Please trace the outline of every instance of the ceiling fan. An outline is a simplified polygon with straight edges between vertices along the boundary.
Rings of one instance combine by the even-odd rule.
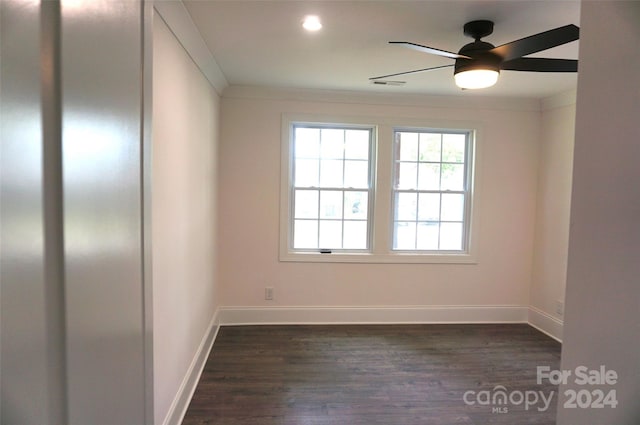
[[[456,59],[454,64],[433,67],[379,76],[370,78],[374,83],[380,83],[387,78],[433,70],[453,66],[456,85],[464,89],[476,89],[489,87],[496,84],[500,70],[540,72],[577,72],[579,61],[571,59],[529,58],[525,56],[545,50],[577,40],[579,36],[579,27],[571,24],[550,30],[501,45],[497,47],[480,39],[493,33],[494,22],[487,20],[475,20],[465,24],[463,28],[464,34],[474,39],[474,42],[465,45],[456,53],[446,51],[410,42],[400,41],[390,41],[389,43],[406,47],[426,53]]]

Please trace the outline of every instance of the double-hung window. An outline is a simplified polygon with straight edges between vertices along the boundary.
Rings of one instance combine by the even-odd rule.
[[[371,245],[370,216],[370,204],[373,198],[372,191],[373,128],[358,126],[326,125],[295,123],[292,128],[293,148],[291,159],[290,216],[289,225],[290,245],[293,250],[315,252],[368,251]]]
[[[425,125],[419,120],[398,120],[391,117],[357,117],[349,119],[303,115],[285,116],[283,120],[280,231],[280,260],[287,261],[410,263],[471,263],[476,262],[477,226],[472,226],[477,211],[473,198],[477,127],[455,128],[441,128]]]
[[[395,129],[394,136],[393,210],[393,250],[402,251],[464,252],[467,248],[469,224],[470,184],[471,133],[446,130],[413,130]]]

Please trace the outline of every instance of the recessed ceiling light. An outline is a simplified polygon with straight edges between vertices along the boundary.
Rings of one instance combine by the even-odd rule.
[[[317,31],[321,29],[322,25],[318,16],[314,15],[308,15],[304,18],[302,27],[308,31]]]

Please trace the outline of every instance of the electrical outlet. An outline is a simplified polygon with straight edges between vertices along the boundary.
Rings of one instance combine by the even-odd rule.
[[[564,302],[561,300],[557,300],[556,303],[556,313],[561,316],[563,316],[564,312]]]
[[[272,287],[265,287],[265,300],[274,300],[274,288]]]

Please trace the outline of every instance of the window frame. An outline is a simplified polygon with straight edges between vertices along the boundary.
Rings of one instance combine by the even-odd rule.
[[[307,113],[283,113],[281,117],[281,153],[279,231],[279,262],[358,263],[407,263],[430,264],[478,264],[480,198],[477,194],[480,186],[481,150],[480,140],[483,132],[481,123],[468,121],[436,120],[417,118],[401,118],[385,115],[369,117],[365,116],[311,114]],[[306,124],[313,125],[326,124],[351,127],[363,126],[373,128],[372,153],[370,160],[373,199],[369,203],[370,242],[369,251],[364,252],[344,251],[325,253],[310,251],[290,250],[292,235],[290,228],[294,220],[290,221],[293,198],[291,194],[293,163],[292,133],[294,124]],[[470,132],[471,155],[469,164],[470,184],[468,188],[469,194],[467,233],[468,246],[466,252],[416,251],[398,251],[392,249],[393,239],[393,194],[392,181],[394,149],[393,138],[394,130],[399,128],[406,129],[438,129]]]

